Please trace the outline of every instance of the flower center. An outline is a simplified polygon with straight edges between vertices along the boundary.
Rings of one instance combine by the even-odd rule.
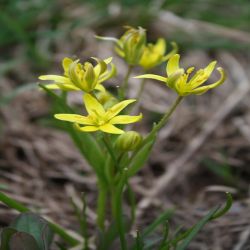
[[[90,115],[89,117],[93,122],[95,125],[96,126],[101,126],[105,124],[106,124],[107,121],[106,121],[105,117],[103,117],[98,114],[97,113],[95,110],[93,110],[96,115]]]

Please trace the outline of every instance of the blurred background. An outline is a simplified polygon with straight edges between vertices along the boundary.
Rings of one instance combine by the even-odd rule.
[[[37,86],[39,74],[62,73],[61,60],[66,56],[79,58],[83,61],[92,56],[103,58],[113,56],[118,69],[118,76],[108,83],[110,87],[118,85],[123,79],[126,69],[125,63],[113,53],[113,44],[95,39],[95,35],[119,37],[124,31],[123,26],[127,25],[144,27],[147,31],[148,41],[154,42],[159,37],[163,37],[169,42],[174,41],[178,43],[183,67],[190,66],[204,67],[213,59],[227,71],[228,79],[224,85],[201,96],[191,96],[185,99],[167,126],[160,134],[152,155],[147,165],[132,181],[132,185],[136,192],[139,205],[138,222],[139,228],[151,221],[161,211],[168,207],[176,206],[176,214],[171,223],[173,227],[179,225],[190,226],[215,205],[223,203],[227,190],[233,194],[235,201],[231,211],[221,219],[206,226],[190,246],[191,250],[222,249],[245,250],[250,248],[250,97],[249,93],[250,89],[250,0],[140,0],[136,1],[128,0],[119,1],[103,0],[1,0],[0,5],[0,173],[0,188],[19,201],[36,209],[42,214],[47,215],[68,228],[73,229],[77,227],[69,197],[79,198],[82,191],[87,192],[89,208],[88,220],[93,227],[95,214],[93,209],[96,197],[95,179],[90,169],[66,134],[53,119],[53,103]],[[148,132],[153,121],[157,121],[174,99],[176,95],[157,82],[148,81],[142,97],[141,106],[145,118],[137,128],[142,134]],[[16,214],[0,204],[0,227],[8,224]],[[129,96],[133,97],[138,87],[138,80],[131,79]],[[81,97],[73,93],[68,97],[71,104],[81,105]],[[155,197],[148,197],[147,189],[154,189]],[[164,70],[164,65],[153,72],[161,74]],[[133,74],[141,74],[139,67]],[[212,80],[218,79],[215,73]]]

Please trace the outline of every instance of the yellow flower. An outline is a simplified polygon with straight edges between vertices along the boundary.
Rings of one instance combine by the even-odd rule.
[[[167,64],[166,69],[167,77],[151,74],[147,74],[135,77],[136,78],[146,78],[158,80],[166,83],[168,87],[175,90],[179,96],[186,96],[192,94],[200,95],[204,93],[210,89],[212,89],[222,84],[225,80],[226,76],[224,70],[220,67],[217,68],[220,74],[220,79],[213,84],[203,85],[208,79],[214,70],[216,63],[216,61],[211,62],[206,68],[198,70],[190,79],[188,79],[190,74],[194,71],[194,67],[191,67],[186,70],[186,72],[181,68],[179,66],[179,61],[180,57],[179,54],[176,54],[170,58]]]
[[[64,76],[54,75],[43,75],[38,78],[41,80],[45,80],[54,81],[54,83],[45,85],[48,89],[60,89],[68,91],[73,90],[81,90],[85,92],[90,92],[96,89],[96,90],[105,91],[105,88],[100,84],[112,77],[116,74],[116,69],[115,65],[111,63],[112,59],[111,57],[104,60],[101,60],[97,58],[93,58],[98,64],[95,66],[88,62],[83,63],[85,64],[80,64],[78,60],[74,61],[69,58],[63,58],[62,64],[64,71]],[[111,68],[112,69],[108,70],[108,66],[110,64]]]
[[[107,37],[95,36],[98,38],[104,40],[112,41],[116,43],[115,49],[116,53],[121,57],[130,65],[138,65],[142,56],[146,42],[146,33],[144,28],[138,27],[138,29],[128,26],[126,26],[127,31],[122,35],[120,39],[118,39],[111,37]]]
[[[132,103],[136,101],[135,99],[125,100],[114,105],[110,108],[106,110],[104,108],[94,97],[89,94],[85,94],[83,98],[86,109],[88,113],[88,116],[84,116],[75,114],[56,114],[55,117],[60,120],[67,121],[75,123],[78,129],[84,132],[93,132],[99,130],[107,133],[116,134],[120,134],[124,133],[124,131],[114,126],[116,124],[128,124],[133,123],[138,121],[142,119],[142,114],[136,116],[122,115],[118,115],[125,107]],[[82,127],[79,125],[85,125]]]
[[[165,55],[166,49],[166,43],[164,39],[163,38],[159,38],[155,44],[153,44],[149,43],[144,49],[143,54],[140,61],[140,65],[145,69],[147,70],[156,66],[168,60],[172,55],[176,54],[176,53],[178,49],[177,44],[173,42],[171,44],[173,48],[172,49],[169,53]]]

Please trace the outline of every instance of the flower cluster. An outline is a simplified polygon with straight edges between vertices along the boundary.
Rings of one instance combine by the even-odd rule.
[[[81,91],[84,93],[83,102],[87,112],[87,116],[74,114],[56,114],[54,118],[70,122],[75,123],[77,129],[84,132],[93,132],[99,130],[103,132],[114,134],[121,134],[125,131],[114,125],[129,124],[141,120],[142,114],[135,116],[123,115],[117,115],[128,105],[136,101],[135,99],[123,100],[123,97],[120,102],[104,88],[103,83],[116,75],[116,67],[112,62],[112,57],[103,60],[93,57],[92,59],[97,63],[94,65],[87,61],[82,64],[79,60],[73,60],[69,58],[63,58],[62,65],[64,71],[63,75],[43,75],[38,78],[42,80],[52,81],[53,82],[45,85],[48,89],[60,89],[66,91]],[[166,67],[166,76],[150,74],[143,74],[134,78],[148,78],[158,80],[165,83],[168,87],[172,89],[181,97],[193,94],[198,95],[205,93],[205,92],[222,84],[225,80],[225,71],[220,67],[217,68],[221,76],[219,80],[212,84],[204,85],[214,70],[217,61],[211,62],[208,66],[193,73],[195,67],[191,67],[185,70],[179,66],[180,55],[176,54],[178,49],[176,43],[172,42],[172,50],[166,54],[167,44],[163,38],[159,38],[155,44],[147,42],[145,29],[139,27],[138,29],[130,27],[126,27],[126,31],[119,39],[107,37],[97,37],[104,40],[111,40],[115,42],[115,52],[124,59],[130,67],[135,65],[140,66],[146,71],[168,60]],[[126,92],[127,81],[120,87]],[[122,97],[126,96],[123,93]]]
[[[168,54],[165,54],[167,49],[167,45],[165,39],[159,38],[155,44],[147,43],[146,34],[146,30],[140,27],[137,29],[126,25],[126,32],[122,35],[120,39],[112,37],[104,37],[98,36],[96,37],[102,40],[106,40],[115,42],[115,49],[116,53],[126,61],[129,65],[134,66],[138,65],[142,67],[146,70],[153,68],[169,59],[173,54],[177,53],[178,48],[176,43],[172,42],[171,44],[173,48]]]
[[[119,102],[111,94],[107,92],[102,83],[112,77],[116,74],[116,69],[115,64],[111,63],[112,59],[111,57],[104,60],[93,58],[98,64],[95,66],[88,62],[81,64],[78,59],[74,61],[69,58],[63,58],[62,64],[64,72],[64,76],[56,75],[43,75],[38,78],[41,80],[48,80],[54,82],[52,83],[44,85],[49,89],[61,89],[65,91],[70,91],[75,90],[84,91],[83,100],[88,116],[73,114],[54,114],[57,119],[74,123],[77,129],[84,132],[93,132],[99,130],[107,133],[116,134],[121,134],[125,131],[114,126],[114,124],[128,124],[136,122],[142,119],[142,114],[137,116],[121,115],[117,115],[128,105],[136,101],[135,99],[126,100]],[[95,90],[103,92],[102,97],[97,93],[94,92]],[[109,105],[111,100],[113,102],[111,106]],[[110,63],[110,70],[108,70],[108,66]],[[85,125],[83,127],[79,125]]]
[[[171,43],[172,49],[168,52],[166,40],[160,37],[155,43],[148,43],[145,29],[139,28],[126,27],[126,31],[120,38],[98,37],[102,39],[115,42],[114,50],[127,64],[127,72],[117,91],[117,95],[108,91],[105,87],[105,82],[116,75],[116,67],[112,62],[112,58],[102,59],[92,57],[93,63],[87,61],[82,63],[78,60],[73,60],[65,57],[62,62],[63,71],[62,75],[44,75],[39,77],[40,80],[51,81],[42,86],[56,102],[55,108],[59,111],[54,115],[56,119],[71,123],[72,127],[66,123],[62,126],[69,134],[96,175],[98,196],[96,204],[96,224],[98,228],[98,235],[95,239],[87,233],[87,222],[85,212],[86,208],[85,199],[83,198],[83,208],[81,212],[75,204],[76,213],[80,223],[81,234],[83,238],[79,241],[73,241],[72,247],[79,249],[90,249],[88,244],[90,238],[93,243],[98,242],[96,246],[93,245],[93,249],[110,249],[115,245],[121,250],[134,249],[144,249],[142,244],[148,240],[144,234],[138,234],[136,239],[127,246],[127,229],[133,228],[136,212],[136,200],[129,179],[142,169],[148,159],[159,132],[166,124],[183,98],[189,95],[200,95],[222,84],[225,80],[225,71],[220,67],[216,68],[221,77],[213,83],[206,84],[215,69],[216,61],[212,61],[205,68],[197,70],[193,67],[185,69],[179,66],[180,57],[176,43]],[[158,122],[156,122],[149,133],[143,137],[139,132],[126,130],[126,125],[142,120],[142,114],[134,115],[128,115],[129,112],[134,113],[132,109],[136,99],[125,99],[129,85],[130,75],[135,66],[141,69],[144,73],[134,78],[142,78],[138,93],[133,93],[139,100],[147,79],[154,79],[164,83],[166,87],[174,90],[177,94],[177,98]],[[161,241],[157,241],[151,248],[159,250],[166,249],[184,249],[183,244],[197,233],[197,228],[204,224],[221,216],[228,211],[232,204],[231,194],[227,194],[227,201],[225,206],[221,208],[216,207],[197,224],[175,236],[168,237],[168,224],[165,230]],[[67,91],[79,91],[82,95],[84,110],[84,114],[76,114],[67,103]],[[148,71],[162,63],[166,63],[166,72],[164,76],[152,74]],[[123,203],[125,190],[129,201],[127,205],[132,212],[124,220]],[[166,220],[172,213],[166,212],[157,219],[158,225]],[[67,239],[72,239],[61,228],[55,227]],[[53,93],[54,89],[62,90],[62,95]],[[110,227],[115,234],[111,237],[107,237],[110,233]],[[120,242],[119,246],[115,235],[119,236]],[[149,227],[153,228],[154,221]]]

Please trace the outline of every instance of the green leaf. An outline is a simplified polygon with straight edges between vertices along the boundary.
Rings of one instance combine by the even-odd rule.
[[[78,239],[77,239],[66,231],[66,230],[59,225],[51,221],[49,221],[49,225],[53,231],[53,232],[57,234],[62,238],[69,244],[72,246],[75,246],[79,244],[80,243]],[[20,212],[29,212],[30,210],[26,207],[20,203],[8,196],[1,192],[0,193],[0,201],[2,202],[9,207],[16,210]]]
[[[105,232],[99,231],[99,233],[97,239],[97,249],[100,250],[108,250],[112,249],[113,244],[116,239],[118,239],[119,236],[118,227],[117,223],[114,220],[110,225]],[[127,231],[130,229],[130,225],[131,223],[128,217],[124,215],[123,216],[123,221],[125,225],[124,224],[126,232]]]
[[[59,249],[60,250],[67,250],[67,248],[60,243],[58,242],[55,243]]]
[[[154,137],[150,140],[136,151],[132,157],[131,156],[130,162],[128,166],[128,175],[129,177],[133,176],[143,167],[149,156],[155,141],[155,137]]]
[[[30,234],[35,240],[40,250],[48,250],[53,238],[53,234],[51,230],[47,221],[41,217],[32,213],[28,212],[29,213],[24,213],[20,215],[12,222],[10,226],[20,232],[24,232]],[[21,235],[19,240],[21,241],[23,239],[26,241],[30,237],[28,237]]]
[[[154,231],[159,225],[164,224],[165,224],[168,219],[169,221],[169,218],[173,215],[174,211],[173,209],[168,209],[157,218],[143,231],[142,236],[144,238],[153,232],[154,232]]]
[[[143,250],[144,245],[142,240],[141,237],[140,233],[141,232],[137,231],[136,240],[136,250]]]
[[[12,250],[44,250],[44,248],[39,248],[39,247],[36,241],[32,235],[24,232],[16,232],[11,238],[9,244],[9,249]]]
[[[9,227],[5,227],[7,228],[3,228],[1,232],[1,241],[0,250],[9,250],[9,242],[12,236],[13,235],[18,231],[14,229]]]
[[[169,223],[170,222],[166,221],[164,231],[164,235],[159,248],[158,250],[168,250],[169,248],[169,243],[168,239],[169,233]]]
[[[28,212],[29,210],[28,208],[22,205],[22,204],[11,198],[2,192],[0,192],[0,201],[2,202],[9,207],[14,209],[20,212]]]
[[[54,233],[58,234],[60,236],[68,243],[72,246],[75,246],[79,244],[80,243],[78,239],[77,239],[66,231],[66,230],[57,224],[51,221],[49,221],[50,228],[52,229]],[[0,193],[0,201],[4,203],[5,205],[18,211],[19,212],[29,212],[30,210],[26,207],[17,201],[13,199],[5,194],[1,192]]]
[[[226,203],[223,208],[221,208],[217,211],[216,212],[212,217],[211,220],[217,219],[218,218],[222,216],[229,211],[232,205],[233,201],[232,195],[228,192],[226,192],[227,199]]]
[[[185,250],[188,246],[189,244],[202,228],[211,220],[218,210],[218,207],[215,207],[204,217],[194,226],[189,230],[188,230],[180,235],[182,236],[176,236],[181,240],[183,235],[184,239],[183,242],[178,246],[177,246],[176,250]]]
[[[143,240],[144,246],[143,250],[152,250],[157,249],[163,238],[161,235],[157,234],[152,234],[154,235],[151,235]]]
[[[164,237],[158,235],[153,234],[155,230],[158,226],[163,224],[165,225],[167,220],[173,215],[174,211],[173,209],[169,209],[167,210],[161,214],[147,227],[144,230],[140,236],[141,239],[139,239],[143,242],[144,246],[143,250],[151,249],[154,247],[153,249],[157,249],[155,247],[156,245],[160,245],[164,239],[165,235]],[[137,242],[135,242],[134,246],[130,249],[137,250]],[[167,233],[165,232],[164,232],[165,234]],[[166,227],[165,230],[166,232]]]

